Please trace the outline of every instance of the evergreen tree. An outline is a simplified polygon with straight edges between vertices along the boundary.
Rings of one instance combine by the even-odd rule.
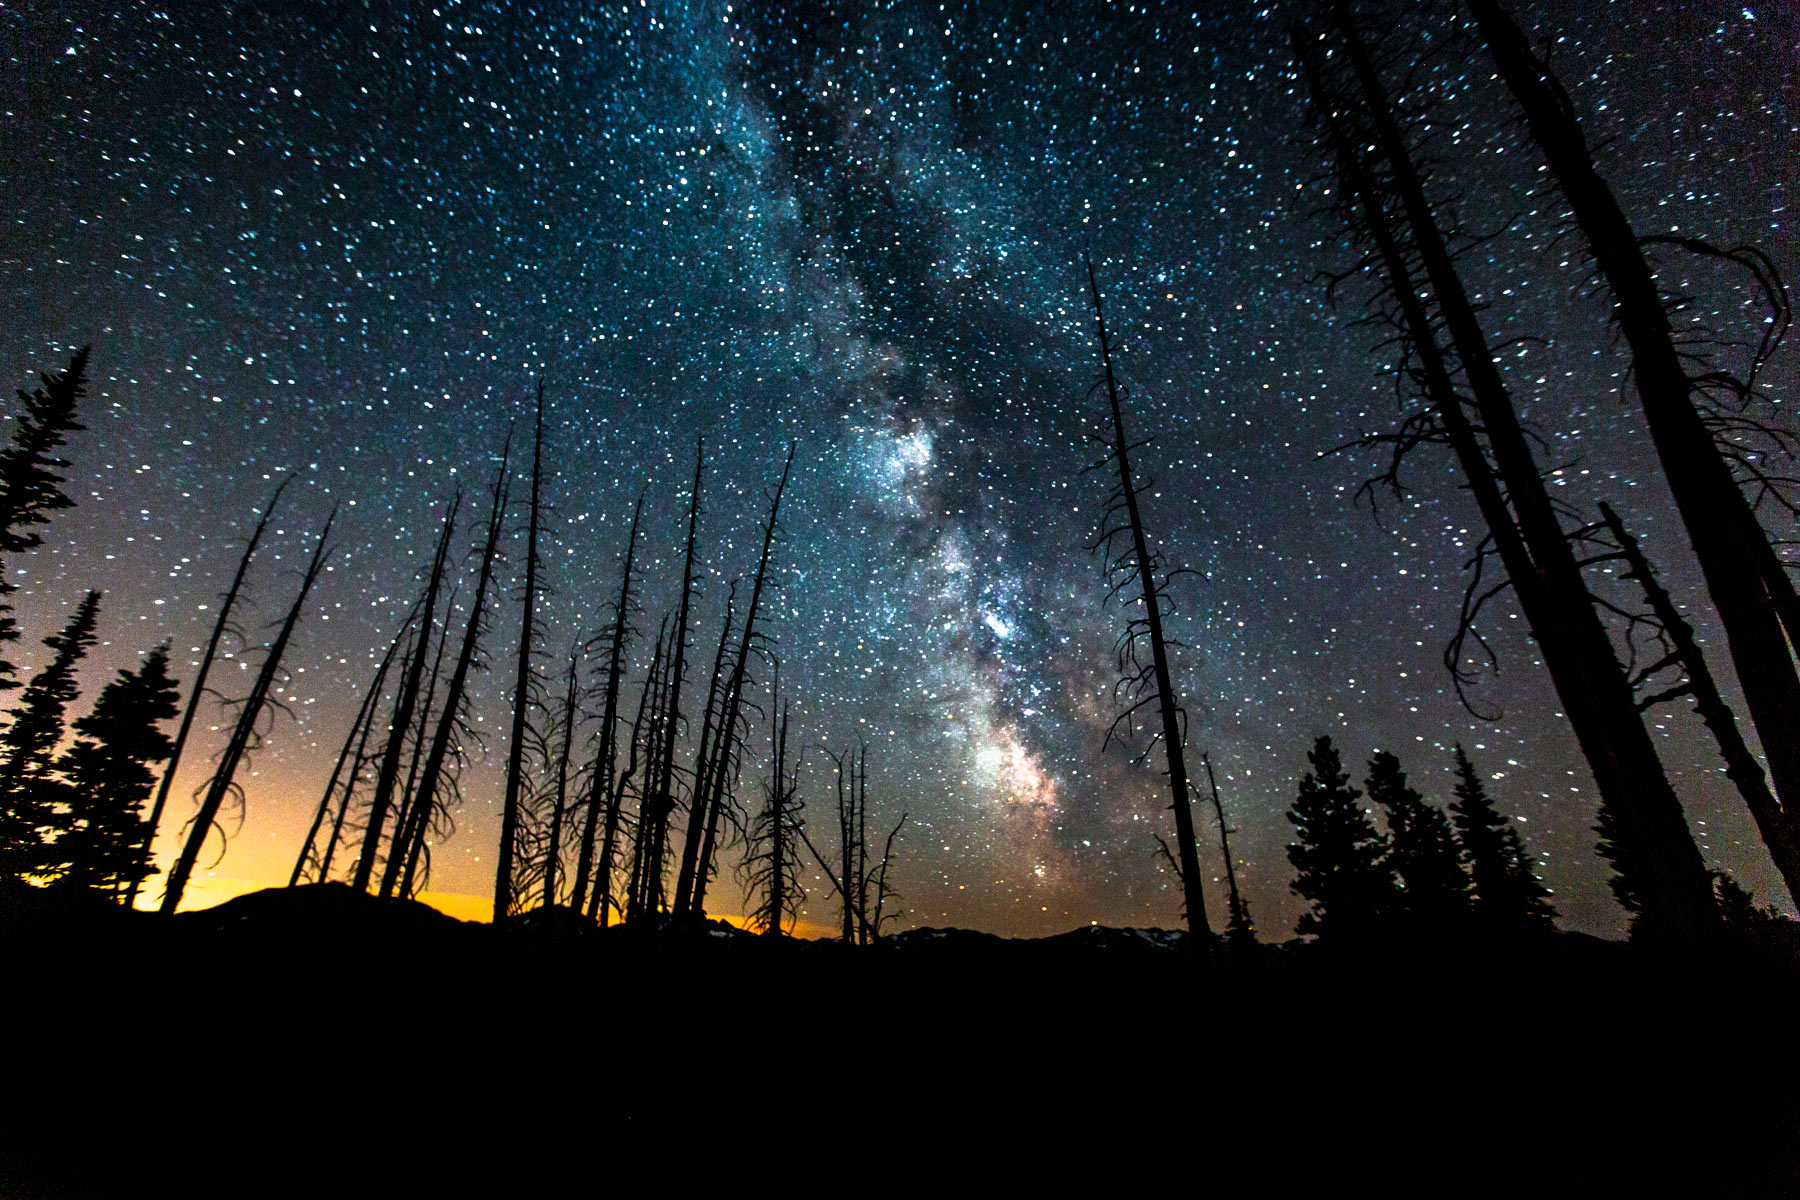
[[[75,353],[68,368],[54,375],[40,375],[41,387],[19,394],[25,410],[17,417],[10,444],[0,447],[0,569],[13,555],[37,548],[43,540],[33,526],[47,523],[51,512],[73,505],[61,488],[66,479],[56,472],[70,465],[53,452],[65,442],[67,434],[85,428],[76,421],[78,402],[85,393],[85,374],[89,351],[85,347]],[[17,641],[20,635],[6,599],[16,588],[0,570],[0,642]],[[15,664],[0,658],[0,690],[17,687]]]
[[[1446,815],[1411,788],[1396,756],[1383,750],[1371,758],[1365,784],[1369,798],[1384,810],[1393,849],[1389,861],[1403,884],[1400,907],[1413,924],[1440,930],[1468,913],[1470,884],[1461,853]]]
[[[93,641],[101,593],[89,591],[63,629],[44,641],[56,654],[24,690],[10,726],[0,735],[0,876],[43,875],[52,865],[51,836],[59,824],[65,800],[63,787],[52,771],[56,749],[64,734],[64,712],[77,693],[75,667]]]
[[[1514,828],[1495,809],[1478,774],[1459,743],[1455,748],[1457,778],[1451,810],[1460,846],[1469,863],[1474,893],[1474,913],[1483,923],[1497,930],[1553,929],[1555,912],[1548,899],[1550,892],[1532,872],[1529,852]],[[1611,881],[1616,896],[1629,911],[1638,911],[1632,873],[1621,870]],[[1609,840],[1609,811],[1603,810],[1600,821],[1603,854]]]
[[[1321,736],[1308,756],[1312,769],[1300,781],[1296,801],[1286,818],[1295,825],[1299,840],[1288,847],[1288,859],[1298,873],[1290,888],[1311,903],[1298,922],[1298,932],[1331,938],[1362,933],[1392,911],[1399,900],[1399,888],[1389,860],[1390,843],[1359,802],[1360,794],[1353,786],[1329,737]]]
[[[68,813],[65,830],[54,846],[60,866],[59,884],[97,889],[122,895],[130,894],[151,871],[144,807],[156,783],[155,765],[170,758],[173,742],[160,726],[180,714],[179,689],[169,672],[168,646],[152,650],[136,671],[123,671],[102,690],[91,713],[72,723],[79,739],[58,764],[66,786]]]

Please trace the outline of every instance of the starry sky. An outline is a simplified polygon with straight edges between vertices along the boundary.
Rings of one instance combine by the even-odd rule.
[[[1313,735],[1331,733],[1357,770],[1375,748],[1395,750],[1424,791],[1447,800],[1451,744],[1462,740],[1529,841],[1568,927],[1611,935],[1622,927],[1592,850],[1593,788],[1514,610],[1502,601],[1484,623],[1502,662],[1476,693],[1501,719],[1481,722],[1458,705],[1441,661],[1478,525],[1446,459],[1420,455],[1406,502],[1352,505],[1371,458],[1319,453],[1391,420],[1396,404],[1353,286],[1332,309],[1315,274],[1346,260],[1320,204],[1281,8],[1195,4],[712,2],[95,4],[48,0],[0,8],[0,171],[10,203],[0,230],[0,364],[21,384],[91,342],[95,380],[62,514],[39,552],[11,564],[28,639],[53,631],[87,586],[107,591],[89,686],[167,637],[190,675],[243,537],[276,479],[298,474],[253,575],[255,608],[217,686],[241,695],[327,509],[343,505],[334,566],[313,595],[240,824],[200,890],[285,879],[336,749],[429,559],[444,496],[484,488],[510,421],[527,419],[534,380],[547,386],[546,669],[595,630],[617,578],[633,497],[648,484],[646,626],[674,604],[694,438],[708,439],[695,636],[707,657],[729,581],[753,570],[762,503],[790,439],[798,444],[768,625],[806,744],[868,742],[873,824],[910,816],[894,870],[903,922],[1040,935],[1082,924],[1175,924],[1180,899],[1152,838],[1169,824],[1158,773],[1100,745],[1116,711],[1113,642],[1124,620],[1089,552],[1107,489],[1093,474],[1095,351],[1079,256],[1092,247],[1149,471],[1148,521],[1167,558],[1199,573],[1176,584],[1177,674],[1198,751],[1216,763],[1247,897],[1267,938],[1292,929],[1285,811]],[[1581,107],[1591,141],[1638,227],[1757,242],[1796,276],[1793,163],[1800,160],[1796,9],[1752,3],[1521,5]],[[1437,177],[1474,227],[1506,228],[1467,269],[1495,336],[1542,338],[1508,352],[1508,377],[1572,506],[1613,501],[1710,636],[1696,573],[1622,384],[1624,367],[1577,250],[1486,69],[1450,44],[1426,76],[1444,115]],[[1706,855],[1768,899],[1787,900],[1697,721],[1680,706],[1651,719]],[[457,831],[434,856],[432,891],[485,896],[492,885],[510,670],[473,681],[485,750],[467,768]],[[182,819],[224,732],[209,703],[172,806]],[[1748,299],[1726,279],[1682,276],[1701,316],[1743,322]],[[815,748],[800,791],[822,845],[831,840],[832,778]],[[808,920],[831,923],[830,885],[809,871]],[[517,645],[518,609],[496,612],[495,662]],[[1207,871],[1223,875],[1210,816],[1200,823]],[[1794,394],[1791,346],[1773,376],[1777,397]],[[748,771],[761,780],[769,732],[757,727]],[[718,908],[738,904],[728,860]]]

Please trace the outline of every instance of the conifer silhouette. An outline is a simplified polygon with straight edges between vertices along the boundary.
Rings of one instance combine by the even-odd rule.
[[[10,724],[0,735],[0,878],[44,877],[54,872],[56,861],[52,843],[66,816],[66,786],[52,771],[64,733],[66,708],[77,695],[75,668],[94,641],[101,592],[89,590],[61,631],[44,640],[55,656],[25,687]]]
[[[1288,847],[1288,858],[1298,874],[1289,887],[1309,902],[1310,908],[1299,919],[1297,931],[1333,940],[1365,935],[1394,911],[1400,898],[1397,882],[1389,860],[1390,844],[1359,801],[1361,794],[1352,784],[1329,737],[1320,736],[1307,756],[1312,769],[1301,778],[1294,807],[1285,815],[1295,827],[1298,840]]]
[[[59,871],[58,884],[107,892],[123,899],[151,870],[142,811],[156,783],[155,767],[169,757],[173,743],[160,724],[179,715],[179,688],[169,672],[169,652],[166,644],[151,651],[136,669],[123,671],[101,691],[91,712],[71,724],[78,739],[57,764],[66,784],[67,813],[54,849]]]
[[[1372,756],[1365,782],[1368,798],[1384,810],[1392,846],[1389,862],[1403,885],[1398,907],[1416,931],[1443,932],[1468,914],[1470,885],[1460,849],[1445,813],[1427,802],[1409,783],[1396,755],[1381,750]]]
[[[1532,870],[1531,860],[1523,842],[1510,823],[1496,811],[1476,770],[1460,743],[1455,748],[1457,782],[1450,808],[1460,844],[1470,866],[1475,915],[1485,928],[1503,933],[1553,928],[1555,914],[1548,898],[1550,894]],[[1616,896],[1629,911],[1636,911],[1641,903],[1634,889],[1642,883],[1629,874],[1614,875],[1612,885]],[[1603,838],[1608,835],[1606,812],[1601,817]]]
[[[17,417],[10,441],[0,449],[0,643],[15,641],[21,636],[7,598],[17,589],[7,568],[14,556],[42,545],[42,534],[34,527],[48,523],[53,512],[73,506],[63,487],[66,480],[59,472],[71,464],[55,454],[70,433],[84,429],[77,419],[79,402],[86,393],[85,381],[90,349],[83,347],[72,356],[69,366],[58,373],[40,375],[40,387],[18,393],[24,410]],[[15,664],[0,657],[0,691],[17,687]]]

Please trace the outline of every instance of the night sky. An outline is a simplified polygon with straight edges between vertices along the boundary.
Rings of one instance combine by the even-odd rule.
[[[708,660],[729,580],[752,571],[764,494],[797,439],[769,629],[806,743],[868,741],[874,824],[911,814],[894,872],[906,925],[955,924],[1024,935],[1088,924],[1174,925],[1180,898],[1151,836],[1170,826],[1160,774],[1100,745],[1115,711],[1113,641],[1125,618],[1089,553],[1107,485],[1091,473],[1095,352],[1079,254],[1092,245],[1149,470],[1148,522],[1169,560],[1201,573],[1177,584],[1178,674],[1195,754],[1210,749],[1234,828],[1240,876],[1265,939],[1292,930],[1287,809],[1313,735],[1330,732],[1359,776],[1372,749],[1393,749],[1426,792],[1447,800],[1451,743],[1464,742],[1537,854],[1566,926],[1611,935],[1622,925],[1593,852],[1594,791],[1512,607],[1502,601],[1484,622],[1502,666],[1475,694],[1504,716],[1484,723],[1459,707],[1442,664],[1478,522],[1443,454],[1421,453],[1405,504],[1351,505],[1371,458],[1319,453],[1390,420],[1396,405],[1354,286],[1330,309],[1315,273],[1348,260],[1307,181],[1316,172],[1278,8],[1160,4],[426,3],[87,4],[45,0],[1,9],[0,364],[21,384],[92,342],[94,388],[70,453],[73,508],[13,570],[28,669],[85,587],[107,591],[87,691],[166,637],[194,664],[255,509],[285,472],[299,473],[257,569],[247,649],[214,678],[241,695],[327,509],[341,502],[339,550],[293,647],[287,705],[253,764],[246,815],[194,902],[286,877],[340,741],[428,561],[443,500],[456,484],[477,493],[540,375],[548,398],[547,672],[604,619],[635,494],[649,484],[647,631],[674,602],[694,438],[708,439],[697,657]],[[1579,103],[1591,142],[1639,228],[1759,243],[1794,277],[1800,9],[1752,2],[1521,7]],[[1686,545],[1622,384],[1624,365],[1577,250],[1482,61],[1450,46],[1424,77],[1443,103],[1439,180],[1474,228],[1519,219],[1467,268],[1494,336],[1546,338],[1507,352],[1508,377],[1570,505],[1614,502],[1710,635]],[[492,885],[516,604],[507,603],[474,692],[487,748],[467,770],[456,835],[436,850],[431,891],[486,896]],[[1766,899],[1787,900],[1698,720],[1681,703],[1652,720],[1705,853]],[[157,850],[164,866],[222,734],[208,704]],[[835,839],[831,774],[810,750],[801,791],[820,845]],[[1742,290],[1695,275],[1696,315],[1750,321]],[[763,725],[740,794],[759,802],[769,733]],[[831,923],[830,887],[809,870],[809,920]],[[1205,816],[1201,860],[1222,877],[1213,820]],[[1791,344],[1772,382],[1793,396]],[[730,854],[716,908],[735,909]]]

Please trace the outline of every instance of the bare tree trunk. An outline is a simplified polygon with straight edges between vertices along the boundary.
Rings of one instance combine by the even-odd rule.
[[[402,896],[412,896],[416,869],[428,829],[446,761],[457,738],[458,716],[463,704],[468,676],[478,660],[480,640],[486,629],[487,597],[496,565],[510,491],[509,463],[511,437],[509,432],[491,491],[490,517],[481,553],[481,563],[469,617],[436,729],[419,782],[411,829],[402,837],[406,848],[406,862],[398,890]]]
[[[1317,58],[1296,38],[1349,184],[1382,257],[1448,438],[1461,461],[1594,778],[1614,828],[1621,878],[1634,874],[1649,883],[1642,896],[1644,915],[1658,936],[1694,938],[1715,916],[1703,863],[1632,699],[1621,667],[1592,604],[1486,340],[1423,190],[1385,91],[1346,12],[1333,0],[1339,30],[1380,152],[1392,171],[1387,185],[1396,194],[1432,295],[1469,385],[1495,460],[1491,468],[1456,392],[1406,258],[1386,212],[1374,198],[1383,193],[1353,148],[1360,137],[1347,134],[1324,86]]]
[[[1776,795],[1800,804],[1800,673],[1794,658],[1800,643],[1800,606],[1763,529],[1694,403],[1694,386],[1676,346],[1665,303],[1638,237],[1597,169],[1567,93],[1496,0],[1471,0],[1470,8],[1500,74],[1520,104],[1529,129],[1565,195],[1615,301],[1617,322],[1631,353],[1633,379],[1652,438],[1723,627],[1747,706],[1761,739]]]
[[[149,814],[144,827],[146,853],[152,848],[198,707],[205,692],[206,683],[222,637],[230,625],[230,619],[250,564],[283,493],[294,477],[291,473],[275,488],[247,543],[231,583],[223,596],[215,623],[190,690],[187,704]],[[144,878],[140,877],[132,881],[124,902],[127,908],[133,907]]]
[[[280,670],[280,664],[307,597],[322,570],[329,553],[328,538],[336,517],[335,506],[319,533],[315,549],[305,573],[298,594],[266,656],[238,718],[231,737],[205,793],[186,842],[170,872],[159,910],[166,915],[176,912],[197,859],[225,801],[234,786],[235,772],[255,740],[257,723]]]
[[[297,885],[310,856],[344,767],[354,752],[360,757],[359,734],[366,739],[366,729],[372,718],[388,670],[414,614],[409,613],[380,663],[370,690],[361,703],[334,765],[314,819],[290,877],[289,888]],[[334,849],[344,810],[340,808],[338,820],[334,824],[331,842],[322,861],[318,882],[324,882],[327,877],[330,849]],[[349,795],[352,781],[346,780],[345,797]]]
[[[495,882],[493,922],[498,925],[510,915],[513,902],[513,874],[523,767],[525,728],[529,699],[537,585],[543,427],[543,385],[540,380],[537,391],[532,480],[527,547],[526,578],[505,790]]]
[[[1695,710],[1713,734],[1730,777],[1747,803],[1763,839],[1793,898],[1800,897],[1800,845],[1758,762],[1741,735],[1734,714],[1721,695],[1691,628],[1659,581],[1639,545],[1610,506],[1602,502],[1599,508],[1629,567],[1622,577],[1637,580],[1652,610],[1667,636],[1686,678],[1686,684],[1653,699],[1669,699],[1685,692],[1693,697]]]
[[[624,795],[639,766],[639,747],[646,728],[646,721],[654,703],[653,692],[658,673],[663,638],[660,630],[652,663],[645,680],[627,744],[627,764],[609,795],[595,890],[590,901],[590,915],[595,915],[602,927],[609,923],[613,905],[612,874]]]
[[[571,649],[563,708],[563,738],[556,771],[556,790],[546,854],[542,907],[549,908],[555,904],[558,868],[561,849],[561,832],[566,808],[568,777],[575,730],[580,718],[578,701],[580,644]]]
[[[1221,851],[1225,863],[1229,890],[1228,935],[1239,946],[1246,941],[1254,941],[1253,926],[1247,905],[1242,898],[1236,878],[1234,861],[1229,844],[1229,833],[1215,776],[1211,766],[1209,754],[1202,753],[1202,761],[1206,770],[1212,801],[1219,827]]]
[[[716,752],[716,726],[724,666],[733,623],[737,582],[733,580],[726,604],[724,620],[711,674],[700,742],[695,759],[693,800],[684,832],[683,850],[678,873],[673,912],[679,920],[691,915],[693,903],[693,883],[705,830],[710,823],[711,803],[707,790],[707,783],[711,776],[712,755]]]
[[[708,786],[710,811],[695,874],[692,916],[703,921],[705,914],[704,902],[710,874],[716,827],[723,804],[741,712],[741,698],[755,635],[756,622],[778,519],[780,502],[790,475],[795,446],[790,444],[782,474],[772,500],[739,647],[724,694],[723,711],[716,740],[719,751],[711,762],[713,780]]]
[[[387,812],[399,781],[399,770],[421,687],[425,665],[432,643],[432,628],[448,550],[460,502],[460,492],[448,504],[425,592],[418,635],[396,703],[395,711],[372,799],[361,851],[351,885],[357,892],[368,891],[381,841]],[[390,846],[390,859],[395,847]]]
[[[419,794],[416,789],[421,765],[428,744],[431,716],[438,689],[443,661],[450,637],[449,614],[454,611],[456,595],[454,589],[446,602],[444,628],[439,636],[428,681],[425,687],[423,703],[418,706],[417,724],[414,732],[405,785],[401,792],[401,802],[395,817],[394,831],[378,894],[383,898],[391,897],[407,855],[407,834],[411,828]]]
[[[1138,589],[1144,609],[1143,621],[1152,656],[1152,672],[1157,695],[1177,837],[1177,846],[1191,954],[1198,961],[1212,957],[1211,930],[1206,916],[1185,761],[1185,742],[1179,704],[1174,693],[1162,623],[1163,588],[1156,581],[1129,456],[1133,445],[1127,437],[1100,296],[1092,263],[1086,260],[1098,332],[1104,378],[1110,406],[1112,433],[1111,457],[1119,480],[1120,499],[1126,510]]]
[[[644,730],[645,783],[639,789],[638,819],[633,844],[632,866],[626,893],[626,919],[631,922],[642,918],[648,910],[646,891],[649,829],[657,769],[656,760],[661,741],[661,732],[667,686],[666,653],[673,635],[668,628],[669,618],[665,615],[660,627],[647,684],[649,691],[650,707]],[[640,706],[639,717],[643,721],[646,715]]]

